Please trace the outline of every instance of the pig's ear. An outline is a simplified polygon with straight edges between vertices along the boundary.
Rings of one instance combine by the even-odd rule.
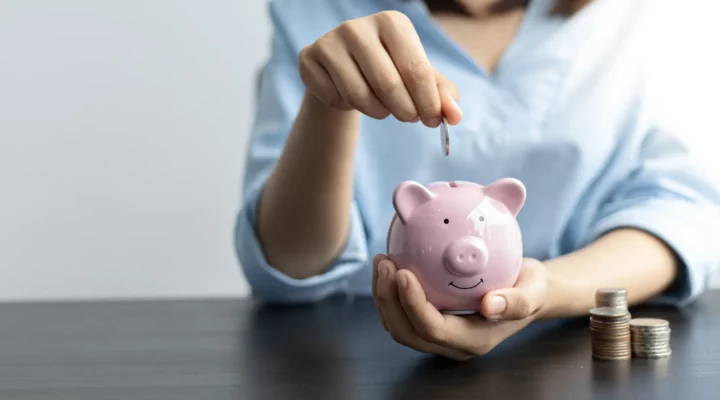
[[[416,182],[410,181],[405,181],[398,185],[394,191],[392,197],[393,205],[401,222],[405,224],[416,209],[423,204],[434,199],[435,195],[422,185]]]
[[[485,194],[502,203],[515,218],[526,201],[526,188],[519,180],[512,178],[502,178],[493,182],[485,188]]]

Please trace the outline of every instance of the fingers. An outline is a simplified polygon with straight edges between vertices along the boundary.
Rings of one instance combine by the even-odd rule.
[[[448,348],[422,339],[415,330],[404,310],[398,292],[396,268],[393,263],[388,260],[384,260],[378,265],[379,280],[377,292],[377,300],[380,308],[385,316],[388,329],[393,339],[399,343],[419,351],[429,353],[440,355],[457,360],[466,360],[470,358],[469,354],[453,349]]]
[[[392,60],[377,36],[362,37],[358,34],[352,34],[350,48],[354,58],[358,64],[368,83],[377,97],[396,119],[403,122],[415,122],[419,115],[412,98]]]
[[[300,75],[307,88],[326,105],[345,110],[355,109],[373,118],[383,119],[392,114],[397,119],[404,122],[415,122],[422,120],[426,126],[436,128],[444,115],[452,125],[458,124],[463,116],[457,103],[458,98],[457,87],[433,68],[426,54],[420,39],[410,19],[402,13],[395,11],[385,11],[370,16],[346,21],[301,51],[299,58],[299,69]]]
[[[489,293],[483,298],[482,307],[482,312],[488,319],[497,320],[519,320],[533,316],[542,306],[546,297],[547,279],[547,271],[544,265],[539,261],[525,259],[516,283],[513,288],[496,290]]]
[[[372,292],[373,298],[377,298],[378,271],[378,266],[380,262],[387,259],[387,257],[381,254],[377,254],[373,259],[372,282]]]
[[[475,317],[460,317],[452,315],[443,315],[430,303],[426,299],[423,289],[415,276],[407,271],[399,271],[398,276],[401,302],[408,317],[421,338],[425,340],[445,347],[454,349],[464,354],[483,355],[490,351],[494,346],[490,333],[493,328],[492,324],[483,319]]]
[[[450,125],[456,125],[460,123],[463,114],[458,103],[459,97],[457,86],[438,72],[435,72],[436,80],[442,106],[442,113],[446,118]]]
[[[385,317],[383,311],[378,302],[377,298],[379,274],[378,273],[378,269],[379,263],[388,258],[382,255],[376,255],[373,260],[372,281],[372,292],[373,298],[381,320],[383,326],[385,330],[389,332],[389,329],[385,321]]]
[[[347,110],[352,108],[345,104],[342,97],[336,88],[327,70],[320,64],[316,60],[311,54],[312,50],[309,48],[305,48],[300,52],[299,59],[299,73],[301,78],[310,92],[314,94],[317,98],[327,106],[339,108]]]
[[[398,286],[401,304],[409,320],[420,337],[428,341],[443,344],[447,343],[444,317],[432,304],[427,301],[426,296],[421,286],[414,275],[408,271],[402,270],[397,273]]]
[[[387,12],[378,15],[378,24],[379,36],[402,79],[412,99],[416,109],[424,124],[430,127],[437,127],[441,121],[441,103],[435,78],[434,70],[427,57],[419,37],[408,17],[398,12]]]
[[[328,73],[336,89],[342,98],[345,105],[357,110],[373,118],[380,119],[386,118],[390,112],[377,97],[368,84],[363,74],[354,59],[344,46],[336,43],[335,36],[329,36],[318,41],[312,50],[315,57]]]
[[[507,321],[495,321],[478,316],[466,316],[442,315],[427,299],[424,291],[414,274],[406,270],[397,271],[393,263],[382,258],[375,258],[379,261],[377,278],[373,278],[375,289],[376,303],[384,316],[388,330],[396,341],[420,351],[438,354],[458,360],[466,360],[475,355],[485,355],[499,343],[528,325],[531,321],[530,317],[541,307],[544,301],[547,276],[544,264],[534,260],[524,260],[518,280],[513,288],[499,290],[489,293],[483,300],[482,308],[483,314]],[[500,306],[500,311],[492,310],[493,306]],[[501,299],[499,303],[492,299]]]

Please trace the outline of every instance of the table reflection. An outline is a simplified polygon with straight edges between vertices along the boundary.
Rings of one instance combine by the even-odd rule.
[[[303,306],[258,306],[243,323],[240,348],[241,378],[246,398],[319,399],[426,399],[531,398],[537,400],[551,399],[634,398],[641,395],[662,396],[677,389],[669,386],[672,376],[673,358],[656,360],[635,358],[631,360],[605,361],[592,359],[588,321],[586,317],[567,320],[537,322],[508,339],[487,355],[463,363],[417,352],[395,343],[382,326],[371,301],[360,300],[358,305],[338,300]],[[662,312],[680,321],[688,317],[682,314],[668,314],[666,310],[645,309],[632,316],[651,315]],[[692,321],[683,321],[677,333],[691,335]],[[685,346],[695,346],[685,341]]]
[[[581,336],[582,327],[578,325],[578,321],[556,321],[545,323],[538,323],[511,338],[487,355],[461,364],[435,357],[429,358],[410,369],[404,379],[400,380],[385,399],[425,399],[504,398],[559,399],[557,382],[565,375],[574,377],[565,383],[574,387],[573,393],[577,393],[578,388],[589,387],[589,371],[579,376],[577,372],[587,368],[588,346]],[[538,364],[538,359],[549,360],[543,364]],[[547,357],[546,352],[552,352],[552,357]],[[570,336],[567,332],[576,332]],[[565,334],[559,335],[559,330]]]
[[[323,318],[318,318],[317,310],[311,310],[306,306],[273,306],[259,305],[249,320],[249,331],[241,345],[244,365],[240,370],[250,375],[244,378],[248,384],[249,392],[243,394],[243,398],[252,399],[270,398],[277,399],[354,399],[352,391],[354,386],[351,365],[340,361],[347,358],[347,344],[343,337],[328,329],[328,323],[322,323]],[[257,382],[279,382],[277,385],[257,386]],[[290,386],[286,382],[296,383]]]

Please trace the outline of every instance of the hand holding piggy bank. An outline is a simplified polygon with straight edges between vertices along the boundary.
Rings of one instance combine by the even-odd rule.
[[[521,182],[512,178],[502,178],[486,186],[470,182],[438,182],[426,186],[410,181],[403,182],[394,190],[392,201],[396,212],[390,225],[387,241],[387,256],[401,269],[408,269],[417,277],[425,292],[428,301],[444,313],[465,314],[480,312],[482,297],[491,290],[513,287],[519,273],[523,256],[521,232],[516,218],[526,199],[526,190]]]

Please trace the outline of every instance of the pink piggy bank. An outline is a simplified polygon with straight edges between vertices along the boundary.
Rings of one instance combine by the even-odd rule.
[[[489,291],[513,286],[518,277],[523,255],[521,232],[516,217],[526,199],[526,189],[518,179],[502,178],[486,186],[470,182],[438,182],[425,186],[413,181],[403,182],[394,189],[392,201],[396,212],[390,224],[387,241],[387,255],[401,269],[407,269],[413,272],[423,287],[428,300],[439,310],[445,313],[468,314],[479,312],[482,298]]]

